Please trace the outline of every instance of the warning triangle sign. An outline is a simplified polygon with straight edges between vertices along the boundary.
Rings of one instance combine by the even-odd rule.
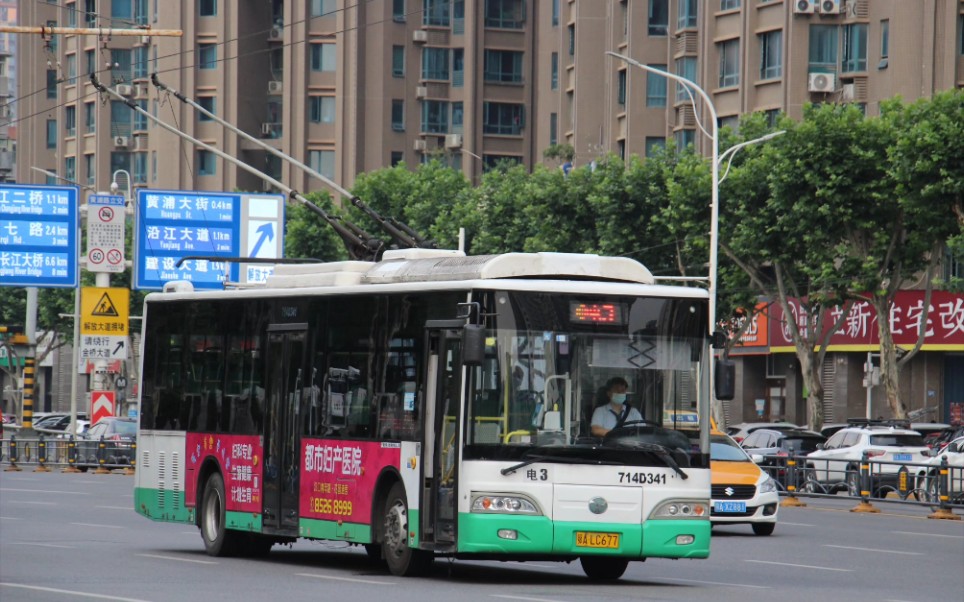
[[[91,314],[92,316],[109,317],[118,317],[119,314],[109,296],[108,293],[104,293],[99,300]]]

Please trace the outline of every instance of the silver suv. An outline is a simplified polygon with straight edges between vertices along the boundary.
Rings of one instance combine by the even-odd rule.
[[[806,462],[808,489],[814,490],[813,482],[819,483],[826,490],[834,491],[839,488],[847,488],[852,495],[860,495],[859,467],[865,451],[870,463],[871,491],[877,491],[882,485],[895,486],[902,463],[915,464],[926,462],[929,458],[929,449],[918,432],[903,427],[898,423],[875,423],[869,422],[859,426],[855,425],[839,430],[817,450],[808,454]],[[914,475],[913,467],[908,467]]]

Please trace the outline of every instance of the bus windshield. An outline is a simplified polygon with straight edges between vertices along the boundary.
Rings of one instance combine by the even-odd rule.
[[[688,452],[698,448],[698,410],[706,368],[705,301],[701,299],[571,296],[524,292],[497,292],[480,305],[495,308],[486,337],[486,358],[482,366],[470,368],[468,384],[467,456],[519,458],[534,446],[594,447],[628,437],[656,442]],[[605,436],[593,430],[593,423],[605,424]],[[612,390],[625,404],[613,403]]]

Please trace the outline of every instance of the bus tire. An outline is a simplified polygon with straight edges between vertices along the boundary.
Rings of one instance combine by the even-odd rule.
[[[404,486],[401,482],[397,482],[392,486],[384,506],[382,524],[382,555],[391,573],[397,576],[413,576],[424,574],[432,563],[433,555],[429,552],[412,548],[408,545],[409,522],[408,517],[408,509]]]
[[[628,560],[619,558],[600,556],[584,556],[579,559],[586,576],[591,580],[596,581],[611,581],[619,579],[627,569],[628,564]]]
[[[207,554],[216,557],[233,555],[243,548],[245,543],[242,539],[243,534],[226,528],[225,524],[226,500],[223,476],[215,471],[207,480],[203,492],[199,525]]]

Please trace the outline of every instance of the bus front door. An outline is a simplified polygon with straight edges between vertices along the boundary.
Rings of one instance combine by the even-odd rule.
[[[459,399],[461,395],[461,328],[433,327],[430,321],[427,325],[425,420],[423,431],[423,489],[421,497],[421,541],[430,542],[444,546],[455,543],[456,533],[458,468],[460,443],[459,437],[461,416]]]
[[[264,530],[268,532],[297,535],[298,522],[299,470],[298,454],[300,427],[299,413],[305,385],[305,361],[306,325],[287,325],[269,326],[268,333],[267,366],[266,380],[267,386],[265,412],[263,489],[264,493],[262,523]]]

